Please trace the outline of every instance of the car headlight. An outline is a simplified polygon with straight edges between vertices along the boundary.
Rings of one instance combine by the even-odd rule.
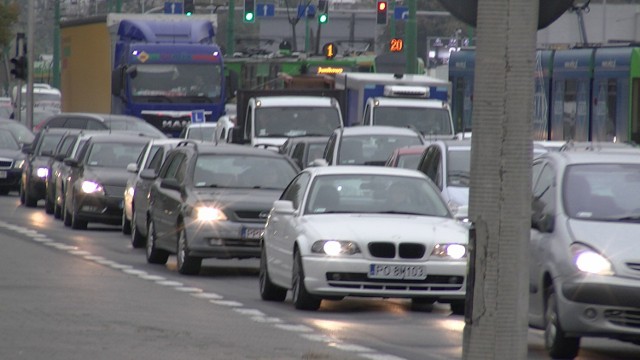
[[[614,273],[611,262],[605,257],[594,250],[582,244],[574,244],[570,247],[573,257],[573,262],[580,271],[593,274],[606,275],[614,275]]]
[[[21,160],[16,160],[14,163],[13,168],[16,169],[21,169],[23,166],[25,162],[25,160],[23,159]]]
[[[126,195],[130,197],[133,197],[134,195],[134,191],[135,191],[133,187],[128,187],[126,190]]]
[[[431,255],[443,258],[460,259],[466,257],[467,253],[466,246],[462,244],[452,243],[448,244],[436,244],[433,250]]]
[[[356,242],[350,241],[326,240],[320,240],[315,242],[314,242],[311,249],[312,253],[316,253],[323,254],[331,256],[348,255],[353,255],[361,252]]]
[[[201,206],[195,208],[195,218],[199,221],[226,221],[227,217],[221,209],[215,207]]]
[[[92,181],[84,180],[81,185],[81,189],[84,193],[88,194],[92,194],[103,193],[103,188],[99,183]]]
[[[41,167],[36,169],[36,175],[40,178],[45,178],[48,176],[49,170],[48,168]]]

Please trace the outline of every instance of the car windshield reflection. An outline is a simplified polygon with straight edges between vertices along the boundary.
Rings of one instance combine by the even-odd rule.
[[[226,155],[200,155],[196,161],[193,177],[195,187],[202,188],[241,188],[270,189],[283,190],[295,175],[295,170],[286,160],[279,158],[275,158],[256,156]]]

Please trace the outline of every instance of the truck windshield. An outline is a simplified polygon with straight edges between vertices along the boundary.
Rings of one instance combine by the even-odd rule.
[[[272,108],[262,107],[255,110],[255,137],[284,137],[307,136],[327,136],[331,134],[333,130],[341,126],[340,115],[338,109],[331,107],[320,108],[316,107],[276,107]]]
[[[453,135],[453,131],[451,127],[451,122],[448,110],[441,108],[430,108],[420,107],[416,108],[402,107],[376,107],[373,116],[373,125],[383,125],[401,127],[410,127],[415,129],[425,135]]]
[[[222,88],[221,66],[217,64],[143,64],[132,66],[129,71],[130,84],[134,102],[143,103],[156,103],[160,102],[175,103],[211,103],[220,99]]]

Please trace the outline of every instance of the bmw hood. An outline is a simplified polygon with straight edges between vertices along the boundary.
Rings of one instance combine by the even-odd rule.
[[[461,243],[466,244],[468,240],[468,230],[454,219],[447,218],[406,215],[370,214],[355,214],[351,215],[339,214],[324,214],[322,215],[312,215],[304,216],[304,226],[308,231],[309,238],[315,240],[352,240],[364,242],[372,241],[411,242],[421,242],[433,245],[437,243]]]
[[[95,167],[85,166],[83,178],[89,180],[94,180],[102,185],[117,186],[126,187],[127,181],[131,175],[126,169],[115,168],[101,167]]]
[[[24,159],[27,157],[20,150],[4,149],[0,149],[0,158],[11,159]]]
[[[572,241],[583,243],[590,246],[604,255],[611,260],[615,264],[622,264],[628,262],[640,263],[640,222],[602,221],[588,221],[573,219],[568,220],[568,226],[572,235]]]

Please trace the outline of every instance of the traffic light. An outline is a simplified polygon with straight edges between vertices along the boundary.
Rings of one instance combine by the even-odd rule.
[[[195,12],[195,9],[194,0],[183,0],[183,10],[185,15],[190,16]]]
[[[384,1],[381,0],[377,1],[377,24],[382,24],[386,25],[387,23],[387,15],[388,5],[387,1]]]
[[[329,15],[328,14],[328,0],[319,0],[318,5],[318,23],[320,24],[324,24],[328,22]]]
[[[13,69],[9,72],[17,79],[26,80],[27,76],[27,59],[25,56],[15,57],[10,60],[10,61],[13,65]]]
[[[254,23],[255,21],[255,0],[244,0],[244,12],[243,21],[249,23]]]

